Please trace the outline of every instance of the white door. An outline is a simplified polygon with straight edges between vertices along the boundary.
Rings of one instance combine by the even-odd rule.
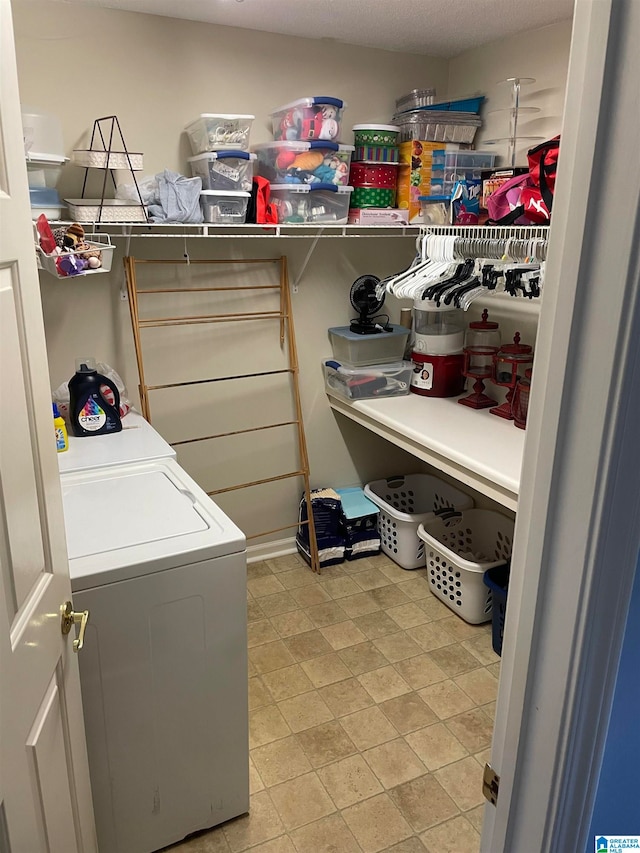
[[[576,0],[559,168],[524,454],[491,761],[500,778],[497,806],[485,806],[483,853],[549,853],[594,850],[594,838],[588,835],[609,721],[631,591],[640,547],[640,345],[640,115],[638,108],[640,5],[637,0]],[[610,828],[610,832],[637,833],[638,808],[627,826]],[[631,729],[617,736],[637,752],[637,733]]]
[[[61,631],[61,605],[71,598],[59,479],[53,433],[46,349],[29,209],[10,5],[9,0],[0,0],[0,785],[0,850],[4,853],[83,853],[97,850],[94,826],[81,704],[78,665],[72,642],[75,630],[64,636]],[[46,105],[48,87],[44,85],[42,103]]]

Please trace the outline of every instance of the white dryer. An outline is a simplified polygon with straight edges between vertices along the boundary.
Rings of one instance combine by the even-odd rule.
[[[91,611],[79,662],[92,788],[100,853],[149,853],[181,840],[186,834],[216,825],[249,810],[246,600],[246,542],[243,534],[172,458],[174,452],[139,415],[140,424],[116,435],[70,439],[69,456],[60,453],[61,479],[74,609]]]

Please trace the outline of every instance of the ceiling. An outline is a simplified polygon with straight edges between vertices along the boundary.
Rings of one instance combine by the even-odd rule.
[[[568,19],[572,14],[574,0],[66,0],[66,1],[243,28],[302,37],[325,38],[348,44],[450,58],[468,49],[503,37]]]

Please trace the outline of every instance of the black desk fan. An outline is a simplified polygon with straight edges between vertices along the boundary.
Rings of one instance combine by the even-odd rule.
[[[353,319],[350,324],[350,332],[362,335],[367,335],[383,333],[391,330],[388,320],[388,316],[384,315],[385,319],[383,323],[375,322],[379,316],[377,312],[383,307],[385,297],[383,292],[379,296],[377,290],[380,280],[377,276],[366,274],[355,280],[351,287],[350,294],[350,300],[352,305],[359,314],[358,318]]]

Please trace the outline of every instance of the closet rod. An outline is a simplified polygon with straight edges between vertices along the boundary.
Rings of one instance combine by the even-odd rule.
[[[229,285],[231,286],[211,287],[197,287],[191,288],[187,287],[150,289],[138,290],[138,295],[146,294],[165,293],[210,292],[224,291],[261,290],[280,290],[279,285],[257,285],[253,286],[247,285]]]
[[[175,442],[170,442],[171,446],[175,447],[196,442],[211,440],[218,438],[226,437],[260,431],[293,425],[298,425],[298,421],[288,421],[286,422],[272,424],[240,430],[200,437],[183,440]]]
[[[286,479],[289,479],[300,476],[304,476],[306,472],[303,470],[297,470],[299,471],[292,472],[254,481],[244,483],[212,491],[207,492],[208,496],[212,496],[249,487],[261,485]]]
[[[170,264],[180,266],[184,266],[200,264],[224,264],[228,265],[239,264],[257,264],[280,263],[280,259],[242,259],[236,260],[214,259],[190,259],[187,261],[184,257],[176,260],[166,259],[145,259],[135,258],[135,264],[166,265]],[[143,235],[135,235],[136,237]]]
[[[282,315],[278,312],[273,311],[271,312],[257,312],[242,314],[236,313],[178,317],[140,319],[139,324],[141,328],[145,328],[199,324],[203,324],[225,322],[239,322],[262,319],[280,319]]]
[[[147,386],[147,391],[192,386],[239,379],[244,379],[257,377],[286,374],[292,374],[295,372],[291,367],[278,370],[261,372],[234,376],[228,376],[198,380],[150,386]]]

